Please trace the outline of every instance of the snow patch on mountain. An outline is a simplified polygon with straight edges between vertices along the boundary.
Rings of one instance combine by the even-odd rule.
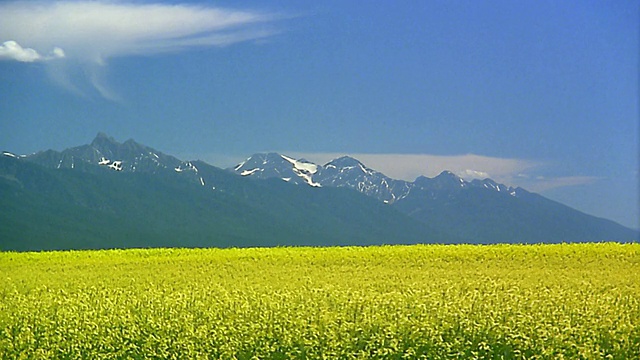
[[[122,171],[122,161],[113,161],[112,163],[108,165],[108,167],[116,171]]]
[[[117,171],[121,171],[123,170],[122,161],[112,161],[104,157],[100,157],[102,158],[98,161],[98,165],[105,166],[106,166],[111,169]],[[73,161],[73,156],[72,159],[71,168],[74,168],[75,163]],[[61,163],[62,164],[63,159],[61,159],[60,162],[59,167]]]
[[[292,170],[294,174],[302,179],[306,183],[311,186],[316,187],[320,187],[323,185],[313,180],[313,175],[317,173],[318,169],[318,165],[308,162],[304,160],[297,160],[293,158],[289,157],[285,155],[280,155],[282,159],[283,159],[292,165]]]
[[[359,167],[362,172],[369,175],[372,175],[372,171],[370,169],[366,168],[360,163],[361,164],[358,164]]]
[[[299,177],[303,178],[308,185],[315,187],[320,187],[323,186],[319,183],[313,181],[312,176],[312,175],[302,171],[296,168],[294,171]]]
[[[291,163],[294,167],[296,169],[302,172],[306,172],[311,174],[315,174],[317,172],[318,166],[315,164],[308,162],[297,160],[294,159],[284,155],[281,155],[282,158]]]
[[[174,171],[179,173],[181,172],[188,171],[192,171],[196,173],[198,173],[198,171],[197,167],[190,162],[185,162],[181,164],[174,168]]]
[[[247,162],[245,161],[244,161],[240,163],[233,169],[236,171],[237,171]]]
[[[245,170],[240,173],[241,176],[247,176],[251,175],[256,172],[262,170],[259,168],[255,168],[250,170]]]

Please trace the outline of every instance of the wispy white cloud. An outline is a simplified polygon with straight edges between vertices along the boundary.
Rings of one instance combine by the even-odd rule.
[[[150,55],[169,52],[176,52],[196,47],[226,46],[235,43],[266,38],[278,33],[271,25],[283,15],[247,10],[238,10],[191,4],[144,3],[119,1],[16,1],[0,3],[2,18],[0,22],[0,41],[6,41],[0,49],[0,58],[22,61],[37,61],[65,57],[80,64],[105,65],[110,58],[135,55]],[[89,79],[101,94],[102,84]],[[42,57],[43,52],[50,54]]]
[[[63,50],[57,47],[55,47],[47,56],[43,56],[35,50],[31,48],[24,48],[15,41],[9,40],[0,45],[0,60],[13,60],[21,62],[28,62],[43,61],[64,58],[65,54]]]

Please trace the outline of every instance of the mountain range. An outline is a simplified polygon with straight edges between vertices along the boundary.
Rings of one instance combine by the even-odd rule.
[[[184,161],[131,140],[121,143],[100,132],[90,144],[59,151],[48,150],[29,155],[17,155],[4,151],[0,162],[0,250],[33,250],[156,247],[231,247],[307,245],[316,246],[429,243],[526,243],[592,241],[638,241],[639,234],[612,221],[588,215],[534,193],[496,183],[490,179],[467,181],[447,171],[433,178],[419,177],[414,182],[392,179],[351,157],[341,157],[322,165],[276,153],[256,154],[231,169],[222,169],[200,161]]]

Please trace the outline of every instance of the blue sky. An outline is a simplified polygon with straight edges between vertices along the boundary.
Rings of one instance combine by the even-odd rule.
[[[256,152],[276,151],[321,162],[346,153],[391,176],[411,180],[421,174],[432,176],[447,168],[467,178],[488,176],[498,181],[532,190],[591,214],[612,219],[627,226],[640,228],[638,196],[639,40],[640,1],[382,1],[371,3],[356,1],[269,1],[172,2],[136,1],[0,2],[0,13],[6,14],[0,26],[0,148],[17,153],[30,153],[51,148],[58,150],[90,142],[100,130],[122,141],[130,138],[186,160],[199,158],[224,168]]]

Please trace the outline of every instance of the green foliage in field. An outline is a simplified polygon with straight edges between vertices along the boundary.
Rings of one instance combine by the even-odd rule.
[[[177,358],[280,358],[396,358],[640,358],[640,244],[575,244],[569,245],[424,246],[240,249],[172,249],[29,253],[0,253],[0,358]]]

